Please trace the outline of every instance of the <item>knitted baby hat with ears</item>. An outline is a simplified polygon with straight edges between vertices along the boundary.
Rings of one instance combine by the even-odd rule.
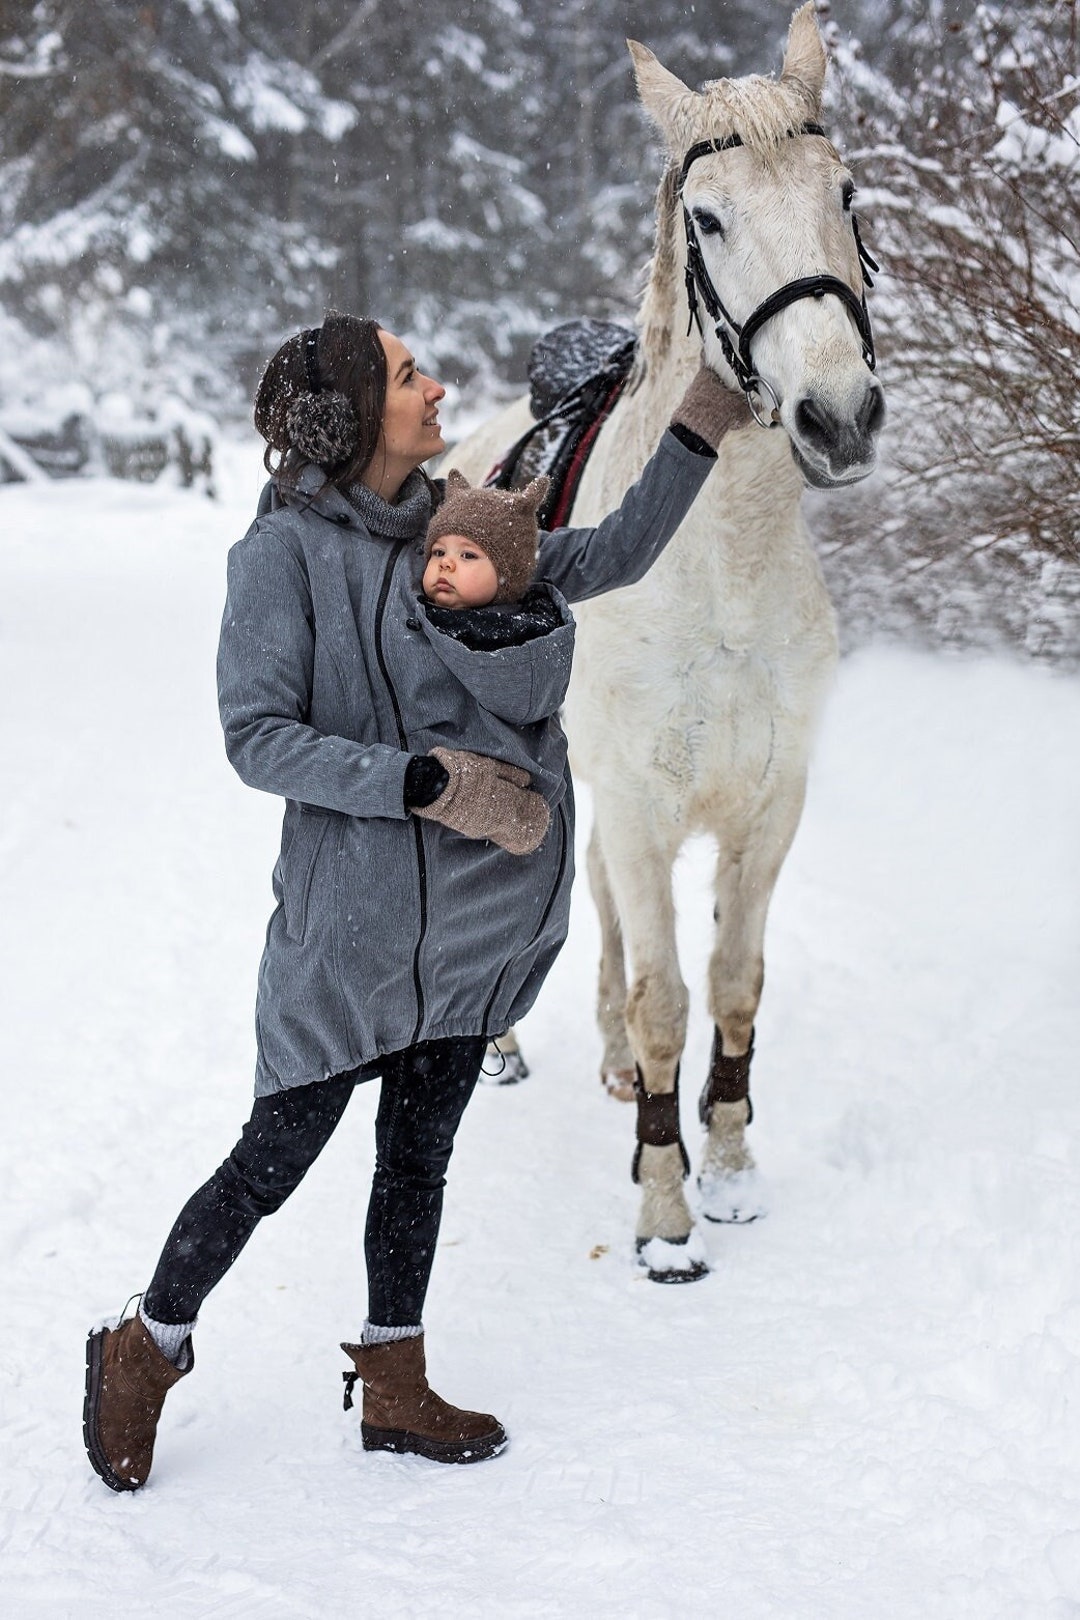
[[[445,500],[433,516],[427,532],[425,556],[429,556],[434,542],[445,535],[459,534],[475,542],[493,563],[500,583],[494,602],[519,602],[535,576],[538,536],[537,511],[549,489],[549,478],[540,475],[519,491],[472,487],[461,473],[453,468],[448,474]]]

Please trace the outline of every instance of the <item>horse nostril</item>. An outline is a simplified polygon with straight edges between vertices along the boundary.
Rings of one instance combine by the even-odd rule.
[[[886,409],[883,391],[878,383],[871,383],[868,387],[867,392],[856,419],[859,430],[871,438],[883,427],[886,415]]]
[[[804,396],[795,407],[794,416],[798,431],[808,442],[825,447],[835,435],[836,425],[831,415],[823,405],[811,396]]]

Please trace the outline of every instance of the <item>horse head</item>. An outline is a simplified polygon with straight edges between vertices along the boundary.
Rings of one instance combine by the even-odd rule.
[[[664,138],[671,163],[665,180],[674,250],[663,256],[676,274],[684,273],[692,312],[697,311],[707,362],[745,387],[760,419],[785,428],[796,463],[808,482],[823,489],[853,483],[870,474],[885,413],[883,391],[873,372],[873,342],[863,296],[865,254],[851,206],[855,182],[819,124],[827,59],[810,0],[792,18],[780,79],[753,77],[707,83],[699,94],[680,82],[646,47],[628,41],[643,105]]]

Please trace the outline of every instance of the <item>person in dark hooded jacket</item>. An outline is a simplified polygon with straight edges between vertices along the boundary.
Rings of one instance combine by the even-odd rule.
[[[455,1133],[480,1071],[486,1042],[527,1013],[565,937],[573,868],[573,803],[564,736],[554,716],[569,673],[574,624],[567,604],[639,580],[674,533],[708,474],[723,432],[750,420],[744,403],[702,367],[638,482],[598,527],[541,534],[537,572],[550,588],[559,622],[524,646],[525,660],[482,655],[437,627],[419,605],[424,535],[442,493],[422,469],[444,446],[437,412],[445,390],[421,372],[402,341],[372,321],[331,313],[319,327],[292,336],[268,362],[254,405],[272,479],[250,531],[231,551],[218,661],[219,704],[228,758],[246,783],[285,799],[281,848],[257,992],[255,1105],[232,1152],[181,1210],[135,1313],[89,1333],[83,1434],[92,1467],[112,1490],[131,1491],[146,1483],[165,1394],[194,1367],[192,1330],[204,1299],[230,1268],[262,1217],[280,1207],[328,1141],[357,1083],[380,1076],[374,1175],[365,1231],[369,1311],[358,1343],[347,1342],[346,1406],[358,1378],[363,1384],[362,1445],[449,1462],[475,1462],[499,1453],[507,1438],[496,1417],[452,1407],[428,1386],[422,1316]]]

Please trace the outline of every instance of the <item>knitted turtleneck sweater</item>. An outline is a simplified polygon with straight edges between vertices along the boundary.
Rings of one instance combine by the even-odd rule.
[[[345,492],[347,499],[358,513],[371,533],[394,540],[417,538],[424,532],[432,514],[434,499],[430,482],[420,469],[416,469],[406,479],[395,502],[388,502],[362,483],[350,485]]]

